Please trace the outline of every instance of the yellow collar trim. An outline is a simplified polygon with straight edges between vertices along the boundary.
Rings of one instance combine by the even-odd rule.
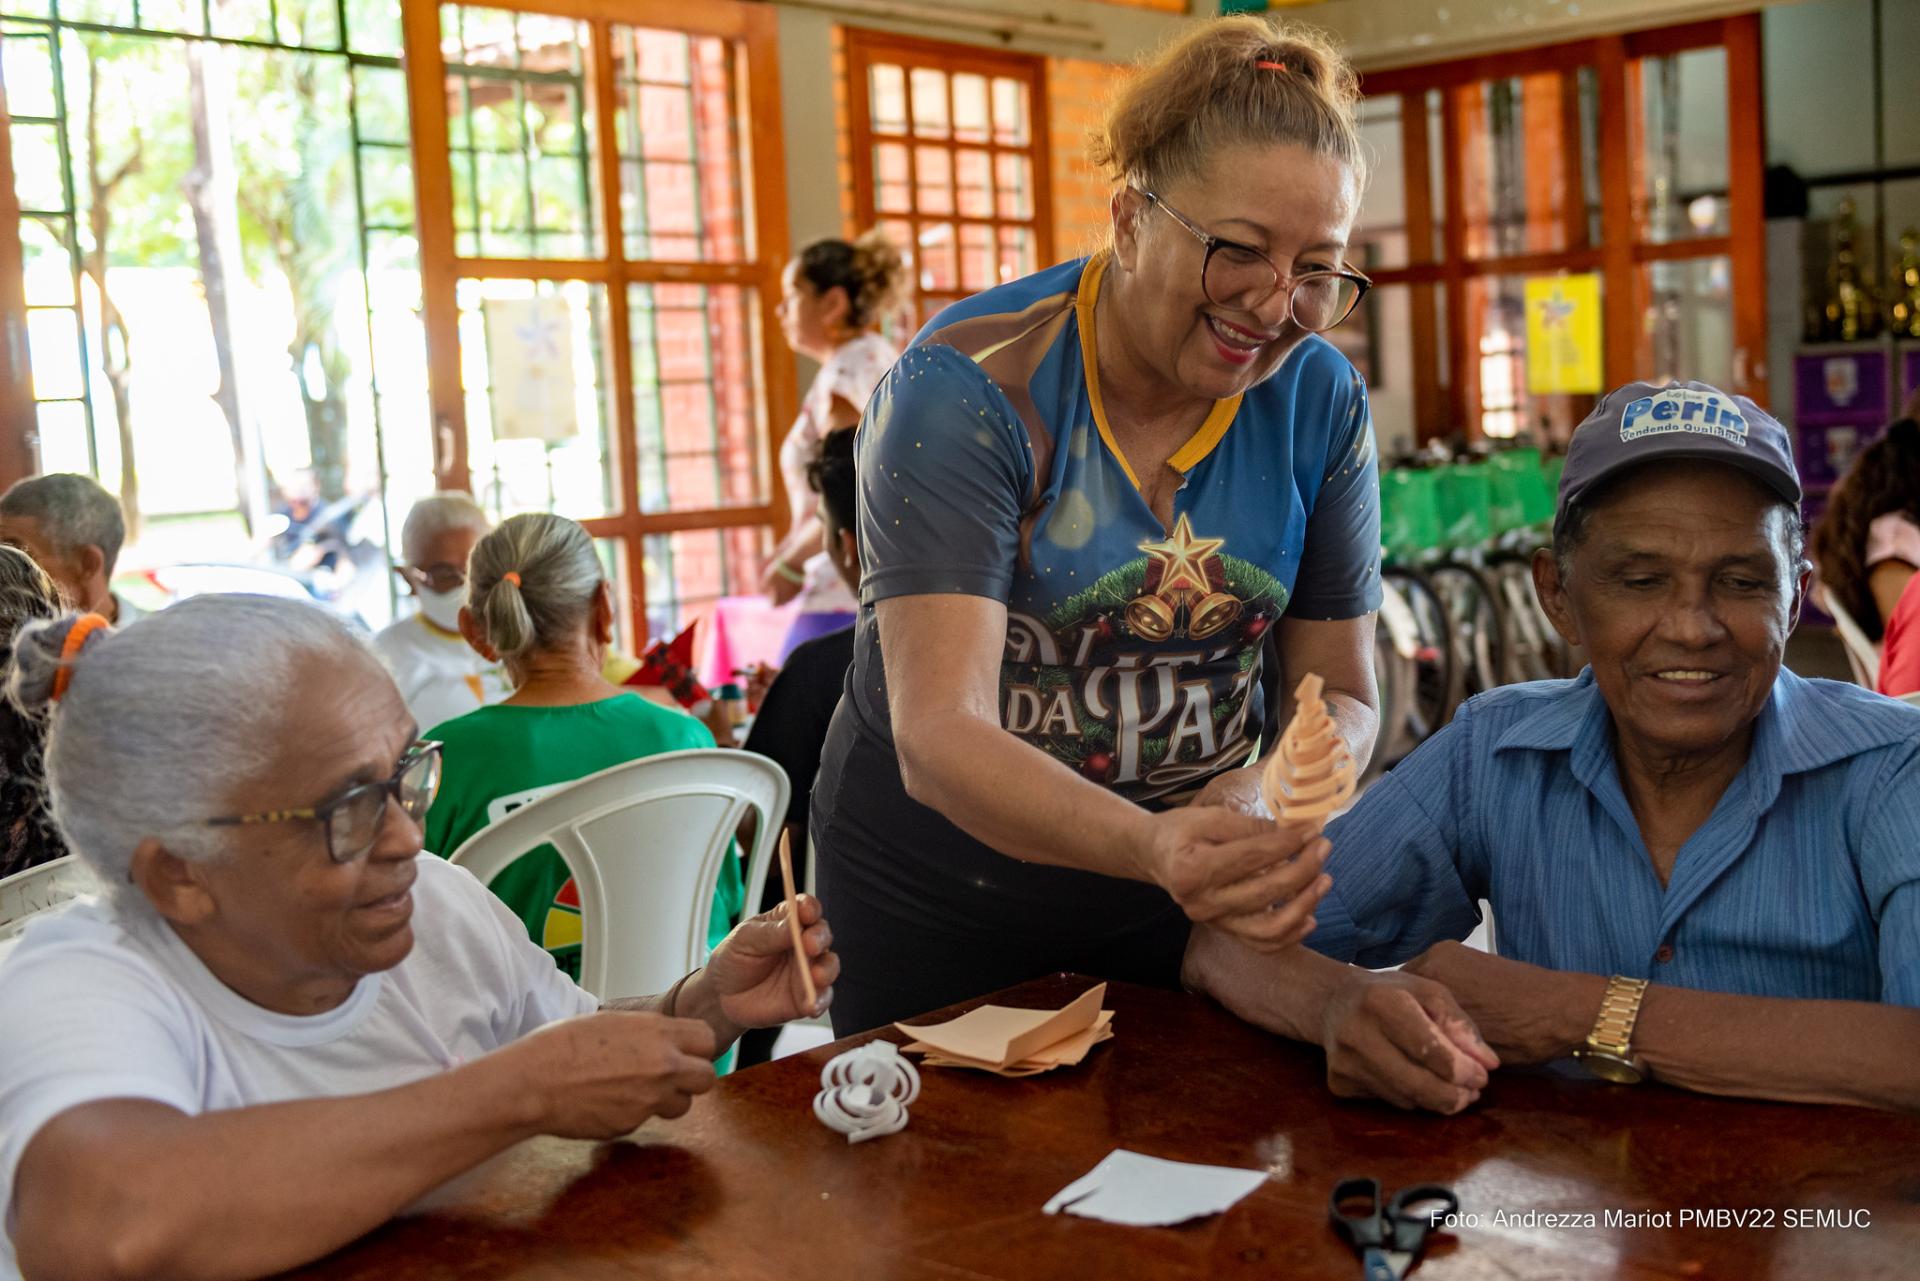
[[[1101,437],[1137,491],[1142,489],[1141,483],[1114,437],[1105,410],[1099,383],[1094,313],[1100,286],[1111,256],[1104,251],[1090,259],[1081,277],[1075,304],[1087,391],[1095,424]],[[1223,438],[1239,409],[1243,397],[1236,395],[1227,399],[1217,401],[1207,417],[1191,437],[1167,460],[1168,465],[1185,474],[1209,455]]]

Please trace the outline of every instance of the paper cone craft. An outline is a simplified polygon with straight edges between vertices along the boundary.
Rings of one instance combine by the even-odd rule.
[[[925,1055],[924,1065],[972,1068],[1008,1077],[1022,1077],[1080,1063],[1095,1045],[1112,1038],[1112,1012],[1101,1008],[1107,985],[1100,984],[1060,1010],[1017,1009],[987,1004],[945,1023],[920,1026],[896,1024],[898,1030],[915,1039],[903,1049]]]
[[[1296,710],[1262,776],[1262,798],[1278,821],[1305,826],[1310,834],[1318,834],[1329,818],[1350,800],[1357,786],[1357,766],[1344,740],[1339,735],[1322,697],[1323,680],[1310,672],[1296,688]]]

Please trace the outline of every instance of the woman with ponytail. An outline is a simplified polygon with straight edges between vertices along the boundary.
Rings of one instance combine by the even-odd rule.
[[[488,661],[502,663],[515,692],[504,700],[435,726],[427,736],[443,744],[444,778],[437,798],[426,817],[427,848],[445,854],[512,810],[598,770],[663,752],[716,746],[712,734],[697,720],[608,681],[601,675],[614,624],[612,591],[590,537],[577,522],[553,514],[524,514],[509,518],[475,545],[469,565],[468,595],[458,623],[469,644]],[[549,846],[523,856],[490,885],[570,978],[579,976],[582,931],[578,903],[566,864]],[[709,945],[717,945],[740,915],[744,893],[736,860],[725,863],[710,918]]]
[[[1194,21],[1117,90],[1089,158],[1112,179],[1110,243],[1098,252],[989,289],[934,316],[867,402],[856,440],[863,581],[855,658],[813,789],[812,838],[850,973],[834,1012],[841,1033],[880,1025],[1058,969],[1164,985],[1176,983],[1191,921],[1209,922],[1262,950],[1285,950],[1312,930],[1326,846],[1277,829],[1261,802],[1254,756],[1263,722],[1262,666],[1277,651],[1290,687],[1309,671],[1321,675],[1339,732],[1363,762],[1374,737],[1373,625],[1380,598],[1377,467],[1363,381],[1323,334],[1348,317],[1369,284],[1346,260],[1366,172],[1353,69],[1318,32],[1259,16]]]
[[[1920,596],[1910,589],[1920,565],[1920,397],[1909,400],[1905,414],[1863,450],[1830,495],[1829,504],[1814,532],[1813,547],[1823,593],[1847,612],[1871,640],[1882,643],[1880,692],[1899,695],[1920,689],[1920,645],[1911,616],[1920,608]]]
[[[785,270],[779,315],[789,347],[821,365],[780,448],[780,463],[790,510],[790,528],[763,572],[763,587],[776,604],[799,599],[799,613],[780,651],[781,664],[798,644],[853,624],[857,605],[825,551],[806,470],[828,432],[854,427],[873,391],[898,354],[878,330],[899,300],[905,283],[905,270],[899,250],[877,228],[851,242],[828,238],[809,245]]]

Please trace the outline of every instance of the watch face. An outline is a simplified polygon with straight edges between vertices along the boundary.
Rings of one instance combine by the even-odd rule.
[[[1643,1072],[1628,1060],[1592,1050],[1588,1050],[1575,1056],[1589,1071],[1603,1079],[1616,1084],[1639,1084],[1643,1079]]]

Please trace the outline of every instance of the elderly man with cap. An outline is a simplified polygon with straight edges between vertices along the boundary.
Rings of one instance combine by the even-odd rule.
[[[1479,696],[1328,828],[1332,885],[1304,947],[1265,957],[1203,927],[1190,941],[1185,979],[1252,1022],[1326,1047],[1334,1090],[1450,1112],[1474,1102],[1495,1066],[1574,1057],[1604,1079],[1630,1084],[1649,1078],[1713,1093],[1920,1110],[1920,711],[1850,685],[1801,678],[1781,666],[1807,583],[1796,476],[1784,429],[1748,400],[1693,383],[1630,386],[1609,394],[1572,437],[1550,550],[1536,555],[1534,582],[1553,624],[1592,659],[1578,679],[1516,685]],[[1490,900],[1499,955],[1460,945]]]

